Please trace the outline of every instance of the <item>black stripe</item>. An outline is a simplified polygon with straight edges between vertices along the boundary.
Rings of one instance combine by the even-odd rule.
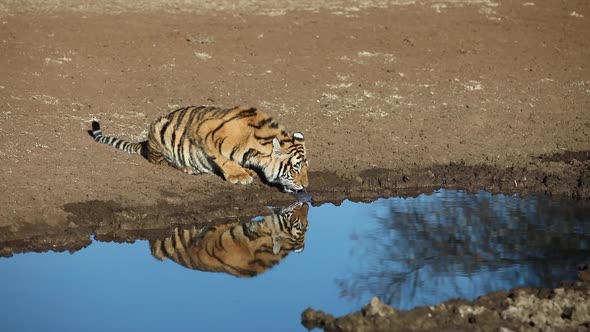
[[[176,116],[177,122],[174,129],[176,131],[179,129],[183,122],[184,117],[186,116],[187,110],[186,108],[179,111],[179,115]]]
[[[202,160],[203,156],[201,151],[196,145],[192,144],[191,143],[190,152],[190,159],[191,167],[196,170],[203,171],[204,169],[208,169],[207,164],[207,160]]]
[[[261,145],[266,145],[271,144],[274,138],[276,138],[276,136],[275,135],[265,136],[259,136],[255,134],[254,137],[254,138],[258,140]],[[282,141],[281,144],[282,146]]]
[[[215,109],[213,108],[209,110],[213,112],[212,116],[216,118],[220,118],[228,114],[228,112],[232,109],[227,109],[217,108]]]
[[[291,145],[288,149],[288,153],[290,153],[294,151],[298,151],[302,153],[304,153],[305,150],[303,146],[302,145],[298,145],[294,144],[295,145]]]
[[[199,107],[201,108],[197,108],[192,112],[196,112],[197,114],[197,123],[200,123],[205,116],[206,116],[208,112],[207,111],[204,107]]]
[[[260,154],[260,153],[258,150],[251,148],[243,155],[242,160],[242,164],[244,164],[247,160]]]
[[[191,109],[188,120],[185,123],[185,125],[182,131],[179,143],[177,147],[178,153],[178,162],[183,165],[187,165],[184,146],[188,131],[187,130],[190,126],[190,124],[196,113]],[[184,112],[179,120],[180,123],[177,128],[177,132],[186,117],[186,112]],[[190,158],[190,154],[189,155],[189,160]],[[190,150],[189,148],[189,154]]]
[[[223,233],[222,235],[218,237],[216,243],[217,247],[221,248],[222,249],[224,248],[223,241],[222,243]]]
[[[176,148],[175,144],[176,136],[176,129],[175,131],[173,127],[172,130],[173,130],[172,132],[170,144],[169,146],[172,150],[173,157],[175,162],[179,161],[178,160],[178,157]]]
[[[248,124],[248,126],[253,127],[257,129],[260,129],[270,122],[274,121],[270,117],[262,120],[258,123],[256,124]],[[276,123],[272,123],[271,126],[271,128],[273,124],[277,124]]]
[[[281,232],[285,232],[285,230],[287,227],[286,220],[284,219],[280,219],[278,223],[279,228]]]
[[[92,130],[95,131],[101,132],[99,131],[101,130],[99,122],[95,121],[92,121],[91,126],[92,126]]]
[[[234,156],[237,151],[238,151],[240,147],[239,145],[235,145],[232,149],[232,150],[229,157],[230,160],[234,160]]]
[[[185,247],[182,241],[182,237],[181,237],[180,233],[177,235],[173,236],[174,241],[173,246],[175,250],[175,252],[178,256],[178,260],[181,261],[182,265],[189,267],[192,267],[192,260],[189,254],[188,260],[189,259],[187,262],[185,255],[181,254],[179,249],[176,249],[179,243],[180,243],[182,248],[185,249]]]
[[[199,110],[194,108],[193,110],[192,108],[188,121],[187,119],[186,125],[184,128],[180,142],[180,146],[184,147],[183,148],[183,161],[186,166],[186,157],[188,156],[184,156],[184,148],[185,142],[187,139],[187,137],[190,141],[189,133],[190,135],[190,129],[194,120],[195,116],[197,116],[198,111]],[[193,165],[192,148],[191,150],[192,144],[188,143],[191,145],[189,148],[188,163],[188,165]]]
[[[238,274],[243,275],[252,276],[256,275],[256,272],[251,270],[242,269],[235,266],[233,266],[227,263],[218,256],[217,255],[214,250],[214,252],[209,255],[221,264],[227,267],[231,270],[235,270]]]
[[[239,119],[254,116],[256,115],[252,113],[242,112],[241,112],[236,115],[224,121],[216,128],[205,136],[205,140],[210,136],[214,137],[217,131],[218,131],[227,123],[231,121]]]
[[[242,231],[245,236],[251,241],[253,241],[257,239],[258,237],[256,234],[251,231],[250,230],[246,223],[242,224]]]
[[[276,136],[277,135],[263,136],[259,136],[255,134],[254,137],[258,140],[271,140],[275,138]]]
[[[161,144],[165,146],[166,145],[165,140],[165,134],[167,129],[171,122],[169,119],[162,127],[160,131],[160,138]]]
[[[206,247],[205,245],[204,250],[208,256],[215,257],[215,247],[212,248],[212,250],[211,252],[207,246]]]
[[[279,175],[286,174],[287,172],[288,166],[289,164],[290,163],[282,161],[284,162],[281,162],[281,168],[280,166],[281,171],[280,171]]]
[[[271,264],[266,264],[265,262],[260,259],[257,259],[250,261],[249,264],[255,264],[265,268],[268,268],[273,266],[276,265],[276,261],[272,260],[269,260],[269,263]]]
[[[227,138],[227,136],[226,136],[222,138],[221,138],[218,140],[217,141],[215,145],[216,145],[216,149],[218,150],[220,154],[222,154],[221,151],[222,146],[225,141]]]
[[[187,112],[187,108],[182,108],[184,109],[180,109],[175,117],[176,122],[174,125],[172,136],[171,145],[176,163],[183,164],[183,158],[181,151],[180,141],[177,145],[176,143],[176,138],[179,132],[179,128],[182,126],[184,117],[185,117]]]
[[[237,228],[238,227],[232,227],[229,231],[231,237],[234,242],[238,241],[239,237],[237,236],[236,235],[234,232]]]
[[[268,145],[272,143],[272,140],[264,142],[262,142],[260,141],[259,143],[264,146]]]

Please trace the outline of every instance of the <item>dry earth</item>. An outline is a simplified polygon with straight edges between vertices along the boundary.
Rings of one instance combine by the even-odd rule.
[[[0,255],[33,250],[75,250],[89,244],[89,234],[95,233],[99,239],[125,241],[146,237],[179,224],[247,219],[265,210],[264,206],[286,204],[294,198],[257,182],[250,186],[230,185],[215,175],[191,176],[93,142],[87,133],[92,119],[100,119],[105,133],[133,140],[142,139],[151,120],[179,106],[195,104],[253,105],[275,116],[288,130],[305,132],[311,170],[309,191],[316,204],[348,198],[363,200],[435,187],[481,188],[495,192],[539,192],[585,199],[590,197],[590,2],[583,0],[543,1],[440,0],[284,1],[138,1],[0,0],[0,192]]]

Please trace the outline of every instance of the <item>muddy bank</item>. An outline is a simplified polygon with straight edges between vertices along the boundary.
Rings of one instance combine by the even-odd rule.
[[[191,225],[195,226],[231,222],[245,222],[268,212],[266,206],[285,206],[299,198],[294,195],[283,194],[259,184],[255,189],[238,186],[229,186],[227,190],[201,197],[195,190],[188,189],[183,193],[162,190],[159,200],[149,205],[128,205],[112,200],[96,200],[66,204],[62,207],[67,216],[63,221],[40,214],[28,222],[0,228],[0,252],[2,256],[9,256],[15,253],[34,251],[76,251],[90,244],[90,236],[94,234],[97,240],[122,242],[156,238],[169,234],[174,227]],[[328,202],[338,205],[344,200],[369,202],[378,198],[396,196],[409,197],[441,188],[466,190],[472,192],[480,190],[496,193],[524,195],[538,193],[575,199],[588,199],[590,195],[590,163],[589,152],[571,152],[539,157],[537,161],[524,168],[508,167],[501,169],[484,165],[478,166],[469,166],[462,164],[454,164],[400,173],[396,170],[378,169],[364,171],[353,177],[344,177],[328,172],[311,172],[310,177],[312,185],[305,196],[314,207]]]
[[[309,308],[302,313],[302,323],[307,329],[320,328],[327,332],[334,331],[342,332],[349,331],[359,332],[370,331],[538,331],[590,331],[590,270],[588,264],[579,265],[578,281],[565,282],[558,288],[548,289],[521,288],[497,292],[479,297],[476,301],[453,300],[429,307],[420,307],[407,311],[398,311],[384,303],[375,297],[361,310],[346,316],[336,318],[329,314]]]
[[[260,185],[255,189],[244,187],[231,187],[227,190],[201,198],[189,189],[184,193],[161,191],[161,198],[153,205],[127,205],[111,200],[105,201],[97,200],[65,204],[62,210],[68,215],[62,222],[40,215],[32,222],[23,223],[21,227],[10,226],[0,228],[0,255],[9,256],[15,253],[34,251],[76,251],[90,244],[90,236],[94,235],[97,240],[123,242],[158,238],[169,234],[175,227],[198,226],[231,222],[245,222],[268,212],[266,206],[285,206],[299,198],[293,195],[283,194]],[[396,196],[409,197],[441,188],[451,188],[472,191],[483,190],[495,193],[512,194],[517,193],[521,195],[539,193],[576,199],[588,199],[590,195],[590,162],[587,152],[561,154],[539,158],[538,163],[522,169],[511,167],[502,169],[486,166],[471,166],[455,164],[402,173],[394,170],[378,169],[362,172],[352,178],[344,178],[330,172],[311,172],[312,185],[304,199],[310,199],[312,205],[317,206],[328,202],[338,205],[344,200],[369,202],[378,198]]]

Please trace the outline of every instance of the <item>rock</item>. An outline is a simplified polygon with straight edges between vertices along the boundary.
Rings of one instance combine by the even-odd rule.
[[[590,305],[587,293],[576,289],[568,289],[558,288],[553,291],[553,297],[545,299],[526,292],[518,292],[516,296],[513,300],[508,299],[509,307],[505,310],[501,312],[501,317],[506,320],[513,319],[537,328],[543,330],[550,330],[555,328],[564,329],[573,329],[576,327],[590,322]]]
[[[376,296],[371,299],[371,301],[363,308],[363,314],[366,316],[378,316],[383,317],[395,314],[395,309],[383,302]]]
[[[476,316],[481,314],[486,310],[484,307],[480,306],[475,306],[461,305],[463,306],[459,306],[458,310],[461,317],[463,318],[470,315],[474,315]]]
[[[311,308],[307,308],[302,314],[302,325],[309,330],[316,328],[324,328],[332,324],[334,320],[333,316],[324,312],[320,310],[317,311]]]

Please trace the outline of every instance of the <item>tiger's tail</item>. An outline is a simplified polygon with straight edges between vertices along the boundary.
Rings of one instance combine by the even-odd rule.
[[[116,148],[132,154],[140,154],[145,157],[147,154],[146,148],[147,144],[147,141],[140,142],[136,143],[126,141],[118,138],[107,136],[103,136],[102,131],[100,125],[97,121],[92,121],[92,129],[87,132],[93,137],[96,142],[110,145]]]

